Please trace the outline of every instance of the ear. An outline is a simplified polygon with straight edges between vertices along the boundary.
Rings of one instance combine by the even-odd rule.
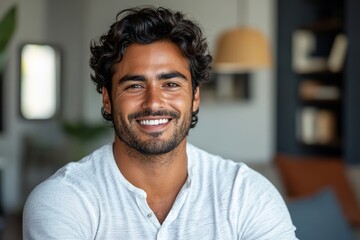
[[[195,92],[193,100],[193,107],[192,111],[194,112],[198,110],[200,105],[200,88],[198,85],[195,90]]]
[[[111,103],[110,99],[111,97],[106,88],[104,87],[102,87],[102,98],[104,110],[105,112],[109,113],[113,112],[111,110]]]

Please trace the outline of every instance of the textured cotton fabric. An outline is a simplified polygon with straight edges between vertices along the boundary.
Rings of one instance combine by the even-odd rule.
[[[102,147],[80,161],[68,164],[58,171],[50,178],[35,188],[28,198],[24,209],[23,224],[23,236],[25,240],[44,240],[59,239],[63,240],[102,239],[136,240],[143,239],[184,239],[188,240],[203,239],[217,240],[242,239],[252,239],[257,240],[266,239],[287,240],[296,239],[294,232],[295,228],[292,224],[288,211],[281,197],[272,184],[263,177],[243,164],[227,160],[209,154],[189,144],[187,145],[188,167],[188,178],[178,195],[169,213],[162,225],[146,203],[146,192],[134,186],[124,178],[117,166],[113,156],[112,145],[108,144]]]

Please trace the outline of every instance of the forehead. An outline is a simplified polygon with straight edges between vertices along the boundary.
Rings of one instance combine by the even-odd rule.
[[[174,68],[182,68],[189,71],[189,65],[188,60],[184,56],[177,45],[171,42],[165,41],[159,41],[154,43],[146,44],[140,44],[134,43],[128,46],[126,50],[120,63],[118,63],[119,67],[123,70],[131,68],[141,67],[144,68],[148,67],[165,66]]]
[[[157,41],[152,43],[146,44],[133,43],[129,45],[125,51],[124,56],[129,55],[135,53],[152,54],[156,54],[156,53],[160,54],[165,53],[185,59],[185,58],[182,53],[178,46],[174,43],[167,41],[163,40],[165,41]]]

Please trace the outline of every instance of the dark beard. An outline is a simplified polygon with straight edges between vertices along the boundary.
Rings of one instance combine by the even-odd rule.
[[[163,133],[161,132],[156,132],[149,134],[150,138],[149,140],[143,141],[138,138],[135,133],[131,130],[131,126],[127,126],[121,123],[120,119],[119,114],[115,114],[113,119],[115,131],[119,139],[132,149],[144,155],[160,155],[168,153],[175,149],[183,140],[188,134],[190,128],[192,117],[191,110],[185,117],[183,121],[178,126],[179,120],[179,115],[177,112],[159,111],[155,112],[147,111],[143,111],[145,112],[131,114],[128,118],[130,122],[139,117],[156,116],[171,116],[173,121],[175,121],[175,128],[174,132],[169,140],[160,140],[159,137],[161,137]],[[173,122],[170,124],[174,124]]]

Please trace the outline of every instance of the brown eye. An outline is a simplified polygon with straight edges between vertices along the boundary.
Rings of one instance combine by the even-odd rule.
[[[128,86],[127,85],[126,89],[138,89],[143,87],[139,84],[132,84]]]
[[[173,82],[169,82],[165,84],[165,87],[170,88],[174,88],[179,87],[179,84]]]

